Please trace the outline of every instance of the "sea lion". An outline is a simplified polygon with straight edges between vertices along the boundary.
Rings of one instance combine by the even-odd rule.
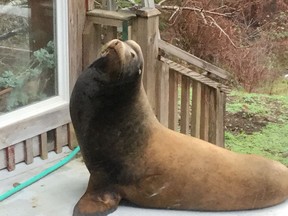
[[[143,57],[139,45],[133,41],[126,41],[112,40],[106,45],[102,56],[87,68],[80,76],[75,85],[71,98],[70,109],[72,121],[85,163],[90,173],[90,178],[87,190],[74,208],[73,216],[92,216],[107,215],[116,209],[121,199],[127,200],[141,207],[175,209],[185,209],[209,211],[222,211],[251,209],[267,207],[280,203],[288,198],[288,168],[278,162],[263,158],[259,156],[238,154],[216,146],[204,141],[167,129],[158,122],[148,102],[142,83]]]

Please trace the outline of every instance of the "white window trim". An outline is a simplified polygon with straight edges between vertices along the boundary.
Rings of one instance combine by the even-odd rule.
[[[59,95],[46,100],[19,109],[0,116],[0,150],[7,147],[33,137],[70,122],[69,105],[69,65],[68,30],[68,0],[54,0],[56,7],[56,26],[57,48],[58,93]]]

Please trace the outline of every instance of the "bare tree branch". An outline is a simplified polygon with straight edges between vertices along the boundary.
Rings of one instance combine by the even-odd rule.
[[[178,13],[180,9],[178,8],[177,8],[170,17],[169,20],[170,22],[174,17],[177,13]]]
[[[199,12],[202,13],[200,12],[213,15],[228,17],[231,17],[232,15],[232,13],[222,13],[206,10],[200,8],[194,7],[185,7],[173,6],[159,5],[160,4],[154,6],[158,9],[171,10],[187,10]]]
[[[201,17],[202,17],[205,24],[206,26],[208,23],[205,16],[203,12],[200,12]]]
[[[206,16],[212,21],[211,24],[216,26],[228,39],[232,45],[236,48],[241,48],[237,46],[236,45],[230,37],[223,29],[220,25],[219,27],[219,25],[215,20],[213,17],[209,16]]]

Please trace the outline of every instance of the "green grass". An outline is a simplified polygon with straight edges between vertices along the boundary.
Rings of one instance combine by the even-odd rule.
[[[244,112],[260,116],[267,119],[271,118],[277,120],[270,123],[259,132],[255,132],[251,135],[243,134],[234,134],[228,131],[225,133],[226,143],[226,147],[236,152],[261,155],[279,161],[288,166],[288,95],[274,95],[274,96],[262,94],[250,94],[237,91],[233,91],[229,97],[227,104],[227,112],[233,113]]]
[[[241,112],[239,111],[244,111],[252,114],[265,115],[271,115],[275,112],[275,108],[281,112],[286,113],[288,113],[288,94],[287,96],[283,95],[269,95],[263,94],[249,93],[238,91],[232,91],[230,95],[229,94],[230,99],[227,103],[227,109],[226,107],[227,112],[234,113]]]
[[[253,154],[261,155],[271,159],[279,161],[287,166],[288,166],[288,124],[283,125],[275,124],[270,124],[264,128],[261,132],[257,132],[251,135],[242,134],[234,135],[230,132],[226,132],[225,136],[226,140],[226,148],[231,150],[235,152]]]

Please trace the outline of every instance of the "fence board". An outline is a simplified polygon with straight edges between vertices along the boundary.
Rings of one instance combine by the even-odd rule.
[[[197,138],[200,138],[200,130],[201,112],[201,95],[202,87],[201,83],[196,81],[192,81],[192,101],[191,120],[191,135]]]
[[[158,45],[159,43],[159,48],[163,50],[163,51],[181,59],[189,63],[205,70],[209,72],[214,74],[223,79],[227,79],[229,78],[228,74],[229,73],[224,70],[215,66],[210,63],[203,60],[179,48],[160,39],[159,38]]]
[[[33,142],[31,137],[29,140],[28,138],[25,142],[24,151],[25,149],[25,162],[26,164],[30,164],[33,163],[34,156],[33,155]]]
[[[129,12],[130,11],[125,12],[117,11],[111,11],[99,9],[94,9],[94,10],[87,12],[87,19],[93,19],[95,23],[100,24],[112,26],[121,26],[123,21],[127,20],[128,21],[136,17],[135,13]],[[113,25],[117,23],[117,25]]]
[[[44,133],[40,135],[40,156],[43,160],[48,159],[48,148],[47,137],[47,133]]]
[[[209,86],[216,89],[220,89],[222,91],[226,93],[228,93],[231,91],[229,87],[217,82],[212,80],[209,78],[194,71],[175,62],[170,60],[163,57],[161,57],[161,60],[167,63],[171,69],[173,69],[179,72],[179,73],[189,77],[194,80],[202,83],[205,85]]]
[[[86,10],[89,11],[93,10],[94,8],[94,0],[87,0],[86,3]]]
[[[15,157],[15,164],[17,164],[25,161],[25,142],[22,142],[18,143],[14,145]]]
[[[156,64],[156,71],[157,75],[156,86],[156,115],[158,119],[164,126],[168,127],[168,117],[169,109],[168,111],[169,103],[169,66],[165,63],[161,61],[157,61]]]
[[[85,1],[73,0],[69,0],[68,3],[68,16],[69,24],[68,28],[69,34],[68,33],[69,41],[69,68],[70,88],[70,92],[72,92],[73,87],[77,79],[81,72],[83,67],[82,63],[83,58],[82,54],[84,53],[82,49],[83,41],[84,41],[82,35],[86,18],[86,9],[88,9]],[[43,25],[43,23],[40,24]]]
[[[201,115],[200,132],[200,138],[203,140],[208,141],[209,139],[209,103],[209,87],[207,86],[202,86],[201,99],[202,97],[201,104]]]
[[[180,132],[185,134],[189,134],[190,130],[189,129],[190,120],[189,122],[190,116],[190,80],[188,77],[182,76],[181,87],[181,118],[180,125],[181,127]]]
[[[169,70],[169,118],[168,127],[173,130],[178,130],[178,74],[177,72],[173,70]]]
[[[219,125],[216,125],[216,94],[217,90],[215,89],[209,88],[209,124],[208,141],[211,143],[216,144],[216,127],[219,127]]]
[[[225,112],[226,98],[226,94],[218,90],[216,94],[216,120],[217,124],[216,137],[216,145],[217,145],[224,148],[225,146]]]
[[[100,51],[101,43],[101,34],[98,34],[98,33],[101,29],[102,28],[98,25],[94,25],[94,23],[90,21],[87,20],[85,24],[84,30],[83,33],[83,59],[82,57],[83,64],[83,68],[89,67],[88,66],[97,58],[98,54],[99,49]]]
[[[7,167],[8,171],[12,171],[15,170],[15,148],[14,146],[10,146],[6,148],[6,153],[7,163]]]
[[[56,137],[55,144],[55,152],[58,154],[62,152],[62,147],[68,144],[68,134],[67,125],[66,125],[56,128],[56,134],[55,139]]]

